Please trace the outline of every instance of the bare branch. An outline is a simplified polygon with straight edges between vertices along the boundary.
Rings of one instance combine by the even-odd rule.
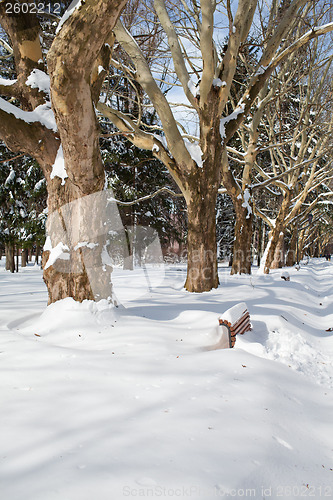
[[[115,201],[118,204],[122,206],[131,206],[139,203],[153,198],[159,194],[163,193],[167,193],[174,197],[183,197],[183,193],[176,193],[170,189],[166,187],[162,187],[153,193],[131,201],[125,202],[114,198],[110,198],[107,200],[111,201]]]
[[[191,92],[189,88],[190,76],[188,73],[177,35],[175,31],[174,27],[170,19],[165,6],[164,0],[156,0],[154,1],[156,12],[164,29],[164,30],[167,35],[176,73],[182,85],[185,94],[190,103],[197,109],[197,102]]]
[[[215,72],[215,67],[213,39],[214,23],[215,0],[202,0],[201,4],[202,16],[202,24],[200,36],[200,48],[202,56],[202,61],[203,67],[202,76],[200,84],[200,100],[205,103],[207,101],[208,93],[210,92]]]
[[[134,39],[118,20],[114,31],[118,40],[134,62],[136,69],[136,79],[142,86],[147,93],[155,107],[158,113],[164,129],[165,134],[169,147],[173,154],[177,163],[185,165],[192,165],[192,160],[190,155],[185,146],[173,115],[169,104],[161,90],[157,85],[151,73],[151,71],[143,54]]]

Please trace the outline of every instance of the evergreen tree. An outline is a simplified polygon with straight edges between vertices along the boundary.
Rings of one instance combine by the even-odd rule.
[[[5,266],[14,273],[14,248],[31,249],[35,246],[39,248],[44,242],[45,236],[46,202],[46,184],[41,171],[36,161],[25,155],[15,155],[10,152],[3,143],[0,143],[0,161],[2,164],[0,171],[0,243],[2,247],[6,245],[8,261]]]

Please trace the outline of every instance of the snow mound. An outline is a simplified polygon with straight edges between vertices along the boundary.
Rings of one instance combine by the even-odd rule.
[[[69,297],[49,305],[39,318],[34,320],[30,325],[19,329],[24,334],[33,334],[52,343],[63,346],[73,346],[94,348],[94,344],[98,350],[100,343],[96,341],[96,335],[100,341],[102,336],[105,341],[109,338],[110,327],[114,326],[116,319],[115,307],[106,300],[102,300],[97,302],[86,300],[80,303]]]
[[[331,364],[330,358],[325,355],[309,344],[300,333],[292,333],[289,329],[282,328],[270,332],[266,344],[267,354],[267,358],[276,361],[278,361],[303,374],[310,378],[315,382],[333,388],[333,382]]]
[[[223,313],[220,317],[223,320],[225,320],[233,324],[242,316],[247,309],[247,306],[245,302],[241,302],[230,308]]]

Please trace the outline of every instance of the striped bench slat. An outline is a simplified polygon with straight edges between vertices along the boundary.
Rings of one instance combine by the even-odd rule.
[[[234,307],[226,311],[219,319],[219,325],[227,328],[229,333],[229,346],[234,347],[236,340],[236,335],[240,334],[242,335],[246,332],[251,330],[250,315],[244,302],[238,306],[234,306]],[[233,321],[230,321],[230,319],[224,319],[223,316],[230,318],[231,317]],[[245,306],[240,308],[239,306]]]

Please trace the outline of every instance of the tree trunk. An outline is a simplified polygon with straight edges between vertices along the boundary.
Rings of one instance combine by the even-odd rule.
[[[12,273],[16,272],[15,271],[15,248],[13,243],[7,243],[6,246],[5,250],[6,256],[6,270],[10,271]]]
[[[19,253],[20,251],[18,247],[16,247],[16,271],[18,274],[19,270]]]
[[[242,206],[243,200],[237,198],[234,202],[234,207],[236,215],[235,232],[235,237],[233,249],[233,260],[231,272],[231,275],[236,274],[251,274],[251,254],[252,232],[253,219],[252,214],[248,214],[248,210]]]
[[[134,268],[134,257],[135,259],[134,250],[134,243],[133,238],[134,240],[133,230],[136,230],[132,228],[132,231],[129,231],[128,227],[124,226],[126,247],[124,250],[124,254],[123,269],[126,270],[133,270]]]
[[[275,248],[274,255],[271,265],[271,269],[277,269],[283,267],[284,263],[284,233],[280,232]]]
[[[264,225],[261,218],[258,218],[258,227],[257,250],[257,263],[258,269],[260,266],[261,259],[262,253],[262,239],[264,239]]]
[[[107,240],[107,222],[108,216],[107,199],[103,194],[105,175],[99,148],[99,132],[93,98],[97,99],[99,94],[96,83],[93,79],[93,68],[104,44],[115,24],[122,8],[126,4],[125,0],[97,0],[84,4],[75,11],[61,29],[54,41],[48,54],[48,67],[50,75],[52,104],[60,134],[62,151],[58,150],[63,166],[62,180],[54,178],[48,186],[48,197],[49,213],[48,230],[51,237],[52,250],[46,250],[43,254],[44,279],[49,291],[49,303],[69,296],[80,302],[86,299],[90,300],[111,299],[112,295],[111,280],[111,266],[102,259],[106,252]],[[70,259],[58,263],[55,267],[49,259],[57,244],[66,249],[64,256]]]
[[[219,282],[218,278],[217,255],[216,228],[216,215],[215,213],[217,193],[207,185],[205,194],[199,193],[194,194],[187,206],[188,220],[188,226],[187,249],[188,254],[187,277],[185,287],[188,291],[200,293],[218,287]]]
[[[281,231],[279,227],[275,227],[273,228],[272,228],[269,234],[269,240],[268,244],[270,245],[269,248],[264,264],[264,272],[265,274],[269,274],[270,269],[272,268],[272,264],[274,259],[276,249],[278,244]]]
[[[273,261],[275,260],[275,266],[280,267],[279,263],[281,260],[281,247],[284,236],[285,230],[285,216],[290,204],[291,193],[289,190],[284,196],[280,208],[278,215],[275,221],[275,226],[271,229],[270,234],[270,245],[269,249],[264,266],[264,273],[269,275],[269,271],[272,267]]]
[[[39,259],[41,251],[41,247],[38,243],[36,246],[35,262],[36,265],[40,264],[39,263]]]
[[[292,232],[292,235],[290,240],[290,244],[287,255],[286,262],[286,266],[290,267],[294,266],[296,261],[296,241],[297,235],[296,228],[294,228]]]
[[[28,249],[22,249],[21,256],[21,266],[22,268],[27,266],[28,258]]]
[[[104,227],[107,218],[112,218],[113,208],[108,207],[107,199],[95,197],[96,193],[103,192],[105,177],[99,149],[99,133],[95,108],[106,71],[99,68],[108,68],[108,62],[101,64],[99,57],[127,0],[89,0],[78,7],[65,22],[53,42],[47,58],[50,77],[52,107],[57,121],[58,133],[34,120],[30,122],[19,118],[13,113],[0,109],[1,136],[13,151],[22,151],[34,157],[39,163],[47,180],[49,217],[48,224],[49,237],[43,257],[44,279],[48,289],[50,303],[66,297],[72,297],[76,300],[108,298],[111,290],[110,277],[110,265],[103,261],[103,254],[106,258],[106,234],[110,226]],[[24,14],[22,10],[15,16],[7,15],[3,1],[0,6],[1,19],[12,43],[17,73],[17,83],[10,87],[14,97],[19,99],[24,110],[34,110],[39,104],[45,104],[45,94],[25,83],[33,68],[46,70],[42,62],[38,19],[34,14]],[[119,230],[117,219],[113,226]],[[90,198],[88,203],[78,201]],[[105,45],[105,50],[110,56],[110,51]],[[80,214],[82,206],[85,213]],[[14,0],[7,2],[14,5]]]
[[[304,251],[305,235],[305,231],[304,229],[300,231],[299,232],[299,239],[298,243],[299,249],[299,255],[298,257],[299,261],[303,259],[304,257]]]
[[[44,250],[42,259],[43,277],[49,291],[49,303],[68,297],[80,302],[86,299],[89,300],[112,299],[111,273],[112,269],[108,262],[107,245],[108,234],[112,231],[123,229],[117,217],[116,207],[109,204],[107,191],[94,191],[95,182],[92,183],[91,194],[78,198],[77,189],[68,178],[62,187],[60,180],[55,179],[50,183],[49,190],[49,214],[47,222],[47,231],[48,237]],[[102,180],[96,175],[95,181]],[[53,207],[57,202],[58,208]],[[57,185],[59,189],[54,189]]]
[[[218,287],[219,283],[218,272],[216,226],[216,206],[218,190],[221,183],[221,172],[223,151],[220,132],[220,122],[218,118],[218,102],[215,92],[209,94],[201,113],[200,126],[201,148],[202,153],[201,158],[203,162],[201,166],[193,161],[188,173],[182,176],[187,208],[188,224],[187,247],[187,275],[185,287],[188,291],[199,293],[211,290]]]

